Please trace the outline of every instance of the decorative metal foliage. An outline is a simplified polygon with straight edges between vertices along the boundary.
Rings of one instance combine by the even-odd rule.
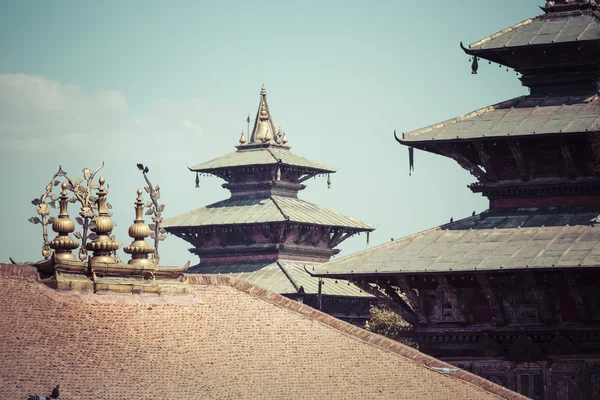
[[[58,178],[62,178],[67,181],[67,190],[74,195],[68,199],[69,203],[80,202],[80,208],[79,217],[75,218],[76,222],[82,226],[82,231],[74,232],[74,236],[82,242],[79,248],[79,258],[82,262],[88,258],[86,246],[87,241],[96,239],[96,235],[90,232],[94,224],[93,220],[98,214],[96,203],[97,198],[93,194],[93,190],[98,189],[99,185],[94,183],[94,179],[99,170],[105,165],[103,164],[91,172],[88,168],[84,168],[82,172],[84,176],[73,179],[60,167],[58,171],[52,178],[50,182],[46,187],[46,191],[38,198],[32,200],[32,204],[37,207],[37,212],[40,217],[33,217],[29,219],[30,222],[42,225],[44,242],[42,248],[42,254],[47,260],[51,253],[48,238],[47,226],[54,222],[54,218],[49,216],[50,212],[50,208],[57,208],[57,203],[58,197],[52,193],[53,188],[57,186],[61,183]],[[107,202],[107,208],[113,208]],[[109,216],[113,215],[109,211]]]
[[[148,177],[149,168],[141,164],[137,164],[138,168],[142,173],[148,186],[144,187],[144,189],[149,195],[151,200],[145,204],[146,211],[145,215],[151,215],[153,223],[148,225],[151,231],[150,238],[154,239],[154,244],[155,252],[153,255],[154,262],[158,263],[160,259],[158,249],[159,242],[164,240],[166,237],[166,230],[160,225],[163,221],[162,213],[163,213],[165,206],[164,204],[159,204],[160,194],[160,189],[159,185],[153,186]]]

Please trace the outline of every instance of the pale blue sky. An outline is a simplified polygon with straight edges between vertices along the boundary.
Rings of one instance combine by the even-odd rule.
[[[455,163],[442,157],[415,152],[415,173],[409,178],[407,150],[395,142],[391,133],[416,129],[526,93],[513,72],[481,62],[479,75],[471,75],[468,57],[459,49],[459,41],[470,43],[540,13],[541,1],[506,0],[501,2],[432,0],[425,1],[286,1],[142,1],[0,2],[0,171],[2,223],[0,230],[0,261],[41,259],[39,227],[26,222],[36,211],[29,201],[40,194],[60,163],[71,174],[106,161],[104,173],[112,188],[117,240],[128,245],[127,228],[132,221],[135,190],[144,183],[134,163],[148,163],[152,180],[161,186],[166,218],[228,197],[218,178],[202,178],[200,190],[193,187],[194,176],[185,168],[233,151],[248,112],[255,115],[261,83],[265,84],[274,121],[286,130],[294,153],[338,168],[329,191],[323,178],[310,180],[301,198],[379,226],[371,236],[371,246],[424,230],[487,208],[487,201],[465,187],[475,180]],[[161,246],[167,265],[198,260],[187,253],[187,243],[170,236]],[[365,235],[343,243],[341,256],[367,248]]]

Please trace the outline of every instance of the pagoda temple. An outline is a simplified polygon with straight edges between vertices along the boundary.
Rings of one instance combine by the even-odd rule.
[[[594,1],[554,1],[545,3],[544,14],[522,22],[463,48],[472,59],[472,72],[477,74],[480,58],[514,69],[531,94],[477,110],[456,118],[405,134],[396,140],[407,147],[450,157],[477,179],[469,189],[490,199],[487,211],[316,267],[315,276],[349,280],[397,311],[411,326],[403,334],[418,345],[420,350],[534,399],[600,399],[600,225],[600,111],[600,10]]]
[[[197,187],[200,174],[214,175],[226,181],[222,186],[231,192],[231,198],[166,220],[164,226],[168,232],[189,242],[193,247],[190,251],[200,257],[200,263],[189,269],[191,273],[232,275],[320,309],[337,317],[361,324],[369,317],[369,304],[373,297],[347,282],[313,278],[306,271],[338,254],[337,246],[346,239],[362,232],[371,232],[374,228],[370,225],[299,199],[298,192],[305,188],[304,182],[316,176],[326,175],[330,186],[330,176],[335,170],[327,166],[293,154],[290,150],[286,133],[280,128],[276,130],[267,101],[266,89],[262,86],[254,128],[248,138],[242,131],[237,151],[190,168],[196,175]]]

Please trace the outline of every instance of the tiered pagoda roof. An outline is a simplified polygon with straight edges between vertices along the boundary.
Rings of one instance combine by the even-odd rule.
[[[298,192],[305,188],[304,181],[319,175],[327,175],[330,184],[329,174],[336,172],[333,168],[294,154],[290,150],[286,133],[280,128],[276,131],[267,101],[266,92],[263,85],[254,127],[248,138],[243,132],[235,152],[189,168],[197,174],[209,174],[222,178],[226,183],[222,185],[231,192],[231,198],[170,218],[163,223],[167,231],[189,242],[194,246],[190,251],[200,257],[200,263],[191,269],[192,272],[225,274],[245,279],[294,298],[317,294],[362,299],[371,297],[352,285],[326,281],[320,286],[318,279],[312,277],[297,263],[302,262],[312,267],[312,263],[325,262],[340,251],[336,247],[345,239],[358,233],[372,231],[375,227],[298,198]],[[364,316],[368,315],[368,302],[359,307]]]

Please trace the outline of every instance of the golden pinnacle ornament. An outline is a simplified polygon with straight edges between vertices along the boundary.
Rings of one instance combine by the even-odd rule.
[[[150,236],[151,232],[149,226],[145,223],[143,218],[144,206],[142,196],[143,190],[138,188],[137,192],[138,196],[134,205],[135,205],[136,217],[133,224],[129,228],[128,235],[135,240],[128,246],[124,248],[124,252],[133,256],[128,263],[130,265],[136,265],[140,266],[145,265],[153,265],[153,260],[148,259],[148,255],[155,252],[155,248],[145,242],[144,238]]]
[[[58,218],[55,219],[52,225],[52,230],[59,235],[49,243],[50,248],[55,249],[55,258],[63,260],[77,260],[76,256],[71,253],[71,250],[76,249],[80,244],[69,236],[69,234],[75,231],[75,224],[69,217],[67,210],[68,195],[67,194],[67,184],[63,182],[61,186],[62,191],[59,198],[60,206],[60,212]]]
[[[116,225],[112,219],[108,215],[108,211],[106,205],[106,199],[107,193],[104,186],[105,180],[103,176],[98,179],[100,185],[97,192],[97,204],[98,216],[93,219],[94,224],[91,229],[97,236],[94,240],[86,245],[86,249],[93,252],[92,263],[115,263],[118,261],[110,254],[119,248],[120,244],[112,240],[110,236],[113,229]]]

